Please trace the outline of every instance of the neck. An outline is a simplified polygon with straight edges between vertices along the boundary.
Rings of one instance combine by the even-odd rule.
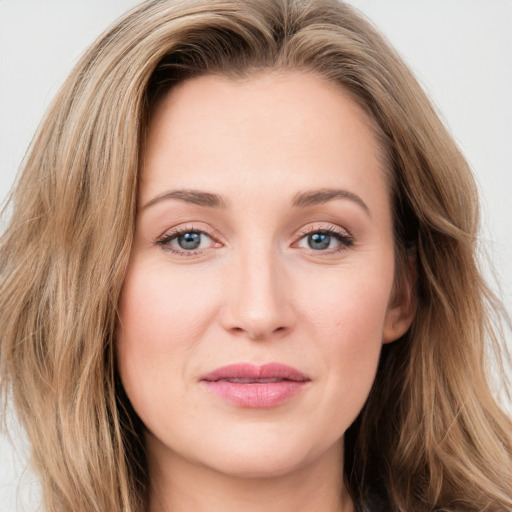
[[[151,483],[149,494],[149,512],[236,512],[311,512],[353,512],[352,501],[343,483],[343,457],[339,445],[310,463],[282,474],[262,477],[243,477],[223,473],[211,468],[191,462],[173,452],[167,453],[161,449],[154,453],[148,441],[149,474]],[[157,457],[151,454],[159,453]]]

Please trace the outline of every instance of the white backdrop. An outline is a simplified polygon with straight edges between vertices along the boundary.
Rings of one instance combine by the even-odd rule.
[[[481,189],[483,213],[483,245],[490,255],[498,277],[492,285],[512,312],[512,85],[512,0],[434,0],[419,2],[404,0],[350,0],[352,4],[359,8],[381,28],[409,64],[435,103],[473,168]],[[115,19],[138,2],[134,0],[0,0],[0,202],[4,199],[14,181],[17,168],[39,120],[52,97],[84,49]],[[0,436],[0,512],[35,511],[38,499],[38,484],[30,473],[20,476],[24,465],[24,445],[21,435],[14,430],[15,451],[4,437]]]

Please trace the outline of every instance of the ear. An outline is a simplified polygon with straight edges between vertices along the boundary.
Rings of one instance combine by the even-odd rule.
[[[395,281],[394,287],[386,315],[382,337],[382,343],[390,343],[398,339],[406,333],[410,326],[414,318],[417,306],[416,295],[416,284],[417,276],[415,251],[410,250],[407,256],[407,262]]]

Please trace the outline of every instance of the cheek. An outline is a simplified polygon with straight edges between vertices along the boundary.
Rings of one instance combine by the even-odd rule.
[[[218,288],[212,285],[207,278],[199,273],[192,275],[189,272],[174,268],[161,262],[156,263],[135,261],[131,264],[124,282],[120,303],[121,334],[146,351],[168,350],[170,340],[178,350],[181,345],[190,347],[192,342],[198,339],[207,324],[217,300],[214,290]]]
[[[333,424],[342,425],[344,429],[348,428],[363,406],[369,393],[375,377],[382,344],[383,332],[393,275],[392,258],[390,264],[369,266],[364,269],[354,268],[338,269],[324,281],[318,275],[315,287],[304,287],[297,290],[296,296],[303,297],[301,315],[308,330],[308,339],[314,340],[325,371],[325,392],[322,399]]]
[[[119,373],[127,394],[138,413],[144,420],[145,410],[159,398],[163,400],[170,389],[178,391],[189,361],[209,324],[215,309],[215,297],[196,286],[190,285],[201,281],[191,279],[183,272],[171,273],[168,267],[136,261],[131,263],[126,276],[119,303],[119,321],[116,338],[116,345]]]
[[[389,264],[382,262],[364,267],[349,266],[311,276],[308,280],[297,283],[297,288],[294,294],[300,303],[301,316],[306,319],[311,329],[317,332],[319,339],[324,340],[328,343],[335,338],[339,341],[331,345],[333,350],[342,346],[364,350],[365,345],[380,344],[393,280],[393,263],[391,257]]]

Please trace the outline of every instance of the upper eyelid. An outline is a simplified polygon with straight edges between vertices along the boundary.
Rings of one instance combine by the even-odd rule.
[[[180,225],[167,229],[157,237],[157,241],[166,238],[172,238],[188,232],[192,232],[201,233],[206,235],[214,240],[219,241],[220,237],[216,234],[216,230],[208,229],[204,227],[191,224],[186,224],[184,225]]]
[[[169,228],[156,238],[156,242],[166,239],[173,238],[188,232],[194,232],[201,233],[209,237],[215,242],[225,244],[226,242],[218,231],[202,222],[196,223],[193,222]],[[353,240],[354,238],[351,232],[346,228],[330,222],[311,222],[296,230],[293,236],[295,242],[304,237],[316,232],[325,232],[342,236]]]
[[[318,223],[319,224],[311,224],[301,227],[299,233],[302,237],[312,233],[326,231],[324,232],[335,233],[346,236],[353,239],[352,233],[347,229],[343,227],[333,224]]]
[[[185,230],[180,230],[168,232],[166,232],[159,238],[162,239],[174,239],[179,237],[180,236],[190,233],[195,233],[207,236],[209,238],[215,241],[214,237],[212,236],[207,232],[202,230],[194,229],[183,229]]]

